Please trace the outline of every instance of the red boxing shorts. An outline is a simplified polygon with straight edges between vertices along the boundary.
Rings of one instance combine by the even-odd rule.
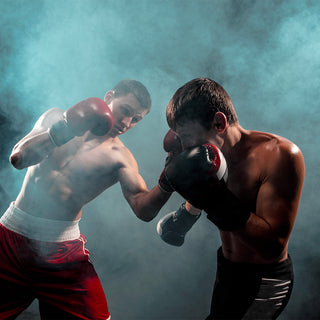
[[[49,242],[36,240],[28,238],[8,229],[0,223],[0,319],[14,318],[31,304],[34,299],[38,299],[41,317],[47,319],[73,319],[102,320],[111,319],[108,309],[104,292],[96,272],[89,258],[89,251],[85,248],[86,238],[82,235],[76,239],[58,242]]]

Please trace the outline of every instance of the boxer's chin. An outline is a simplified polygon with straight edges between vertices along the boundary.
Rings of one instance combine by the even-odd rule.
[[[113,138],[117,137],[119,135],[118,130],[117,131],[114,127],[108,134],[108,136],[112,137]]]

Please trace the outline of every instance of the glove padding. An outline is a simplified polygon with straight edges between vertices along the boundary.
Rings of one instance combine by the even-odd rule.
[[[179,138],[172,129],[170,129],[165,136],[163,142],[163,148],[168,154],[166,158],[165,165],[166,166],[169,164],[172,159],[182,151],[182,146],[181,142]],[[158,184],[161,190],[165,192],[170,193],[174,192],[173,188],[168,180],[165,175],[165,171],[164,169],[159,179]]]
[[[160,236],[162,240],[171,245],[176,246],[181,246],[184,242],[185,237],[186,233],[190,230],[193,225],[199,218],[201,214],[197,215],[193,215],[185,209],[185,202],[178,210],[170,213],[166,215],[158,222],[157,227],[157,232]]]
[[[90,131],[97,136],[102,136],[110,132],[113,126],[113,117],[111,111],[106,103],[102,100],[98,98],[88,98],[88,99],[81,101],[64,112],[63,119],[54,124],[49,128],[48,133],[52,141],[56,146],[60,146],[68,142],[76,136],[82,136],[85,132]]]
[[[180,139],[172,129],[170,129],[165,136],[163,142],[163,149],[170,154],[177,154],[181,152],[182,150],[182,145]]]
[[[182,152],[171,161],[166,167],[161,177],[161,182],[164,186],[164,182],[194,206],[205,211],[208,215],[208,219],[217,225],[220,229],[229,231],[238,229],[244,226],[250,215],[250,211],[226,186],[227,169],[226,165],[222,168],[221,164],[226,163],[223,155],[219,149],[209,143],[204,145],[188,149]]]
[[[168,162],[159,179],[159,187],[168,192],[176,191],[196,207],[200,209],[199,205],[205,201],[203,193],[199,191],[206,187],[212,179],[216,185],[216,183],[222,180],[227,182],[228,172],[226,161],[221,151],[216,147],[208,143],[203,145],[187,149],[177,155]]]

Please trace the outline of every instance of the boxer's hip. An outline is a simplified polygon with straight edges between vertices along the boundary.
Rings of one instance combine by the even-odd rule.
[[[38,217],[24,211],[16,207],[12,201],[9,207],[0,219],[0,223],[6,228],[27,238],[40,241],[53,242],[60,242],[78,239],[80,237],[79,220],[72,221],[56,220]]]

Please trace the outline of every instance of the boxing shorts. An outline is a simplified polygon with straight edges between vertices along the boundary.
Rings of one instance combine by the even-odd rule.
[[[234,263],[226,259],[223,255],[222,249],[220,246],[217,256],[217,270],[211,305],[211,313],[205,320],[222,319],[241,319],[245,320],[254,319],[276,319],[283,310],[287,304],[291,294],[294,279],[292,263],[290,256],[285,260],[278,263],[266,264],[262,265],[245,263]]]
[[[0,221],[0,319],[14,318],[31,304],[34,299],[38,299],[41,317],[47,319],[99,319],[103,320],[111,319],[108,309],[104,292],[97,274],[89,258],[89,252],[85,246],[86,241],[84,236],[79,233],[78,222],[64,221],[56,221],[34,217],[15,207],[13,202]],[[39,230],[39,222],[47,232]],[[63,225],[67,225],[66,229],[61,229]],[[49,241],[48,239],[56,239],[56,241]]]

